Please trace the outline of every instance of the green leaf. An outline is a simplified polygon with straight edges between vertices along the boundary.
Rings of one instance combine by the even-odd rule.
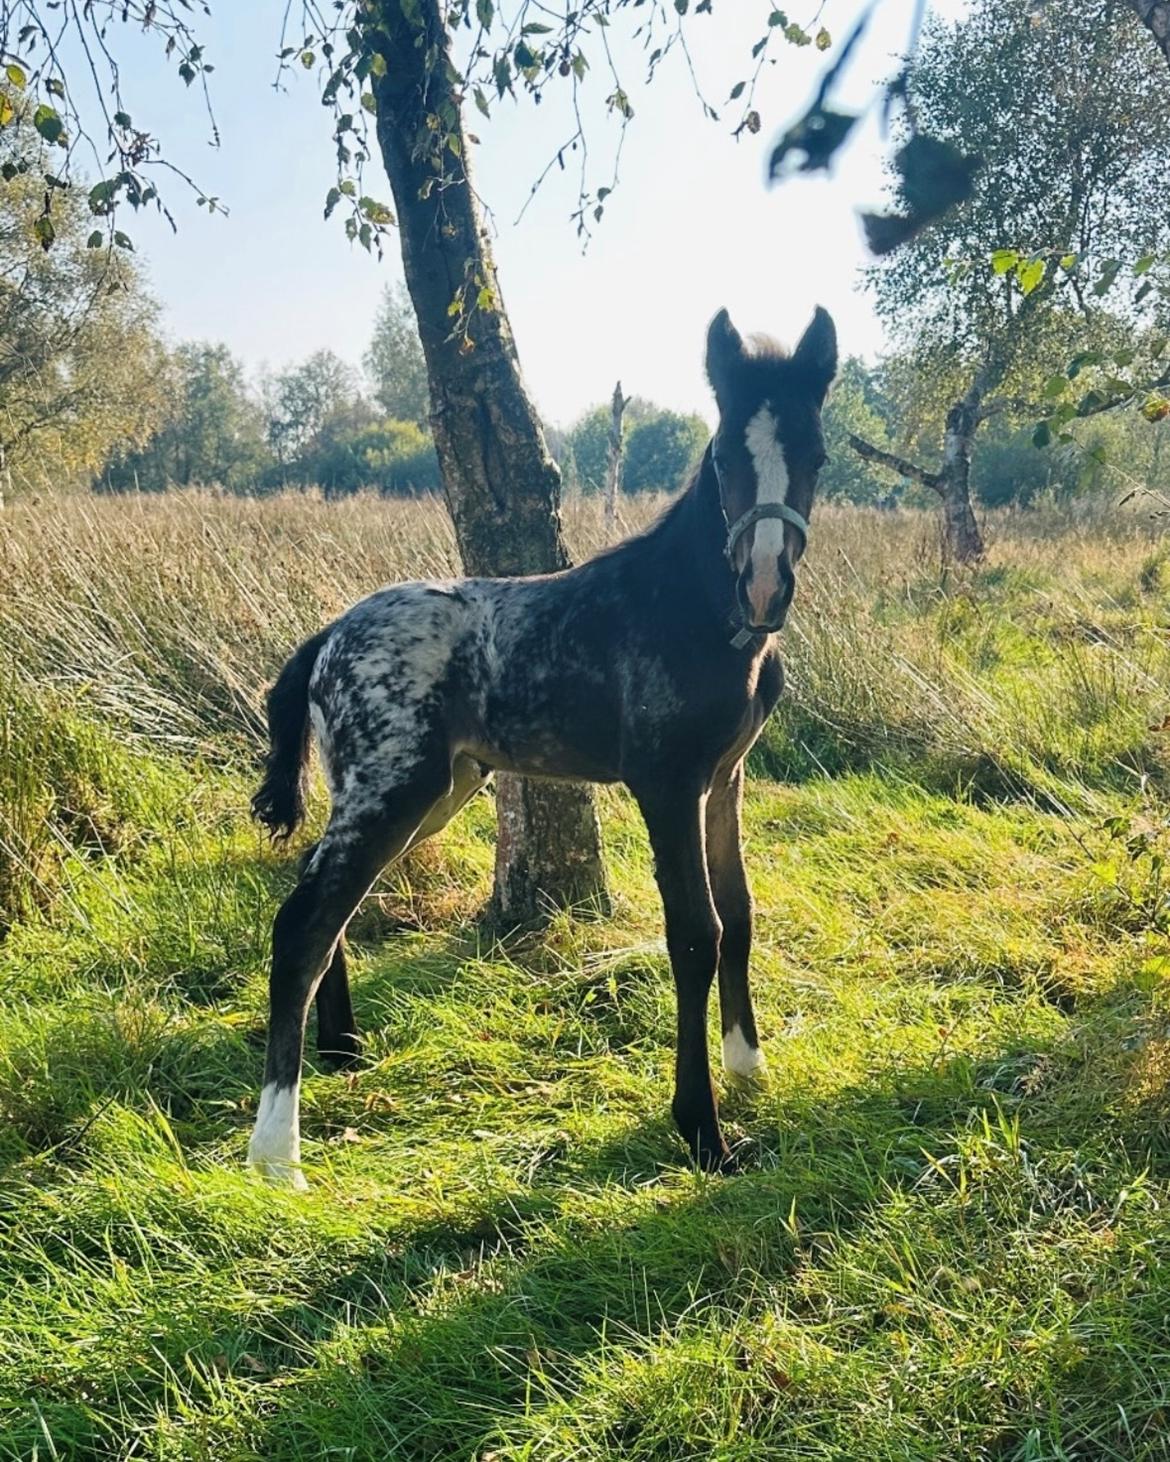
[[[826,28],[822,27],[818,30],[815,40],[815,45],[817,50],[822,52],[830,48],[832,42],[830,33]]]
[[[1041,449],[1045,448],[1050,444],[1052,437],[1051,428],[1047,420],[1038,422],[1032,434],[1032,444],[1037,448]]]
[[[8,96],[0,92],[0,128],[5,127],[10,124],[15,115],[15,111]]]
[[[342,195],[339,187],[335,186],[329,189],[326,198],[324,210],[324,218],[328,220],[340,200]]]
[[[395,221],[394,214],[384,203],[370,196],[362,196],[359,202],[359,207],[364,216],[373,224],[377,226],[392,226]]]
[[[370,70],[375,77],[384,77],[387,73],[387,63],[384,55],[380,52],[374,52],[371,58]]]
[[[1046,269],[1044,258],[1034,258],[1026,262],[1022,262],[1017,268],[1016,275],[1022,293],[1026,296],[1030,295],[1043,281]]]
[[[114,231],[113,240],[116,246],[124,250],[133,251],[133,243],[130,237],[122,231]]]
[[[527,35],[546,34],[551,33],[552,27],[541,23],[531,22],[523,25],[521,35]]]
[[[1059,262],[1061,268],[1070,273],[1076,266],[1079,257],[1075,253],[1070,253],[1062,256]]]
[[[100,248],[104,244],[105,238],[104,234],[99,230],[94,230],[88,237],[86,246],[90,249]]]
[[[1052,375],[1046,382],[1041,393],[1044,400],[1056,400],[1064,394],[1068,385],[1068,378],[1062,375]]]
[[[52,144],[59,142],[64,135],[64,125],[56,110],[43,102],[36,109],[33,116],[33,124],[38,133],[48,142]]]
[[[23,90],[27,83],[27,75],[21,66],[15,63],[9,63],[5,69],[6,78],[12,86],[19,90]]]
[[[302,65],[306,70],[312,69],[316,61],[315,53],[310,49],[305,49],[300,54],[299,58]]]
[[[485,30],[490,29],[494,16],[494,9],[493,0],[476,0],[476,15],[480,24]]]
[[[736,83],[731,90],[728,99],[733,101],[739,98],[743,93],[746,86],[746,82],[742,80]]]
[[[473,89],[473,95],[477,109],[486,117],[490,117],[490,111],[487,99],[481,87],[475,86]]]
[[[1104,358],[1101,352],[1091,350],[1082,352],[1074,356],[1067,367],[1066,374],[1070,380],[1074,379],[1086,365],[1099,365]]]
[[[38,218],[34,225],[34,233],[44,250],[50,249],[56,237],[55,227],[51,218],[46,214]]]
[[[686,14],[689,4],[689,0],[674,0],[674,7],[676,11],[680,16]]]
[[[130,115],[123,111],[119,111],[114,114],[113,119],[116,125],[124,129],[131,127],[132,123]]]
[[[992,253],[990,262],[994,273],[1000,276],[1005,274],[1017,266],[1020,261],[1019,252],[1013,249],[999,249]]]
[[[88,197],[90,211],[95,214],[104,214],[109,212],[117,191],[117,183],[113,180],[103,180],[91,188]]]
[[[1147,253],[1139,258],[1134,266],[1133,271],[1135,277],[1139,277],[1147,273],[1156,261],[1158,257],[1153,253]]]
[[[364,110],[371,114],[376,114],[376,101],[374,95],[371,91],[364,91],[361,95],[361,104]]]

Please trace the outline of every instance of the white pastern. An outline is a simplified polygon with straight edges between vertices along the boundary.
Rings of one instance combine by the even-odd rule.
[[[726,1070],[739,1077],[751,1077],[763,1071],[766,1067],[766,1060],[760,1048],[749,1045],[740,1027],[736,1025],[722,1039],[723,1063]]]
[[[270,1082],[262,1091],[256,1123],[249,1145],[248,1163],[266,1178],[287,1184],[298,1190],[306,1189],[309,1185],[300,1169],[299,1086],[280,1087]]]
[[[789,475],[783,448],[778,439],[778,424],[771,410],[762,405],[749,421],[745,430],[745,442],[751,456],[757,479],[756,503],[781,505],[786,502],[789,486]],[[779,561],[785,546],[785,525],[782,519],[766,518],[754,524],[752,549],[752,576],[749,592],[753,610],[763,617],[779,587]]]

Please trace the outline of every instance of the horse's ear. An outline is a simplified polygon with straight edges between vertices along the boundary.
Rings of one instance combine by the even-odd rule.
[[[706,369],[709,381],[715,393],[717,401],[722,409],[730,397],[735,373],[744,356],[743,340],[731,321],[727,309],[723,308],[715,315],[708,329],[706,353]]]
[[[822,402],[837,369],[838,354],[836,330],[832,319],[826,310],[818,306],[792,357],[793,363],[800,369]]]

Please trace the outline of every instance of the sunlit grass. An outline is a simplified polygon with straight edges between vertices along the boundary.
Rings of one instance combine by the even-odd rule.
[[[759,911],[754,983],[769,1072],[756,1088],[722,1085],[725,1125],[748,1161],[734,1180],[693,1173],[667,1116],[674,1002],[645,833],[623,793],[601,797],[616,908],[608,921],[558,917],[546,931],[498,945],[475,924],[492,876],[492,803],[486,797],[386,883],[355,920],[353,985],[369,1059],[348,1077],[308,1064],[304,1096],[306,1195],[265,1188],[242,1170],[262,1067],[268,925],[296,858],[270,851],[244,817],[258,692],[294,639],[378,580],[450,564],[447,528],[428,506],[191,498],[43,507],[0,519],[5,586],[0,606],[0,924],[0,1457],[701,1458],[1161,1459],[1170,1415],[1170,949],[1163,872],[1167,626],[1160,551],[1145,528],[1019,519],[993,523],[989,566],[962,580],[939,575],[920,518],[821,513],[788,649],[792,693],[748,789],[747,844]],[[574,507],[576,543],[596,541],[598,524]]]

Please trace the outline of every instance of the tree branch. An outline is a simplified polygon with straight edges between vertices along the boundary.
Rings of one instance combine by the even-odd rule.
[[[904,458],[880,448],[853,433],[848,433],[848,440],[851,447],[864,459],[878,463],[900,475],[941,494],[941,477],[939,473],[928,471]]]

